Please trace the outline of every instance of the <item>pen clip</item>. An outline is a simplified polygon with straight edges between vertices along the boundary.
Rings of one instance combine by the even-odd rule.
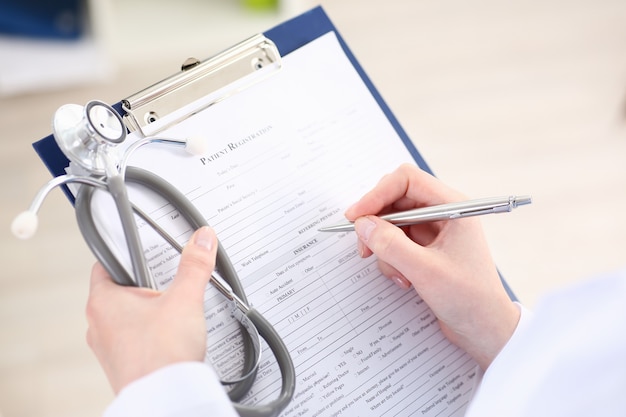
[[[486,208],[469,209],[467,210],[452,214],[449,218],[454,219],[474,216],[486,214],[497,213],[501,213],[510,212],[519,205],[528,204],[530,203],[530,197],[525,196],[518,199],[516,196],[510,196],[507,202],[501,204]]]
[[[485,209],[469,210],[465,211],[451,214],[449,219],[455,219],[480,215],[494,213],[510,212],[512,209],[511,205],[506,205]]]

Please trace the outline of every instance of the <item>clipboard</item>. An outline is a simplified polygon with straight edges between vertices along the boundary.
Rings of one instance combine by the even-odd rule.
[[[434,174],[362,67],[355,57],[335,26],[321,6],[319,6],[265,32],[262,36],[254,37],[219,55],[215,58],[206,60],[203,67],[199,61],[187,61],[183,63],[181,72],[155,85],[113,105],[120,114],[125,115],[125,120],[132,120],[124,108],[129,106],[135,108],[134,101],[138,102],[140,108],[149,107],[152,102],[159,99],[160,95],[170,95],[176,81],[187,86],[185,80],[208,74],[212,79],[217,78],[211,71],[217,67],[220,73],[227,73],[233,67],[221,67],[225,61],[248,64],[251,58],[250,54],[258,53],[256,59],[267,57],[263,37],[274,42],[278,54],[271,53],[271,59],[278,59],[300,48],[315,39],[329,32],[335,32],[344,52],[370,92],[414,159],[415,163],[424,171]],[[32,144],[34,149],[54,177],[65,174],[69,161],[58,147],[52,134]],[[129,124],[136,129],[145,125],[140,116],[136,116]],[[185,91],[174,100],[179,106],[190,100]],[[501,275],[505,289],[511,299],[517,300],[516,295]],[[74,202],[74,195],[64,187],[66,194],[70,201]],[[235,76],[243,76],[245,71],[239,69]],[[232,81],[236,78],[229,75],[226,79]],[[124,104],[129,98],[133,103]],[[224,78],[219,80],[220,84],[225,82]],[[153,110],[145,110],[148,115]]]
[[[254,84],[264,82],[271,74],[272,69],[280,68],[282,59],[332,32],[352,67],[414,161],[423,171],[432,172],[322,8],[318,7],[252,38],[206,61],[188,60],[180,72],[122,100],[113,106],[123,117],[129,130],[142,135],[153,135],[212,106],[219,106],[221,102]],[[403,397],[405,402],[415,404],[408,386],[397,380],[409,366],[419,367],[420,355],[428,356],[430,347],[425,347],[411,355],[390,363],[388,369],[377,374],[349,392],[343,391],[342,378],[353,376],[358,379],[370,371],[370,360],[394,357],[410,334],[414,336],[431,329],[436,321],[427,310],[422,310],[421,325],[412,329],[409,324],[377,339],[373,339],[362,349],[342,345],[333,347],[339,357],[347,357],[335,366],[336,376],[328,372],[320,376],[314,368],[309,367],[299,381],[300,386],[292,405],[283,415],[308,415],[333,416],[365,411],[376,414],[388,407],[394,396]],[[471,396],[473,380],[478,375],[472,362],[465,353],[455,358],[463,364],[452,371],[453,364],[444,362],[431,363],[426,361],[428,369],[423,371],[429,393],[410,411],[426,416],[438,415],[461,416]],[[57,146],[51,135],[32,145],[54,177],[65,174],[69,162]],[[353,372],[342,368],[349,362],[348,357],[361,366]],[[389,323],[382,321],[375,332],[387,332]],[[370,273],[370,268],[358,271],[358,280]],[[305,316],[307,311],[296,311],[293,317],[299,318]],[[352,251],[338,262],[353,258],[356,252]],[[391,340],[395,343],[384,351],[381,346]],[[294,255],[306,249],[308,243],[294,250]],[[419,306],[421,301],[410,298],[407,302]],[[271,375],[271,371],[260,371],[261,376]],[[197,103],[188,110],[185,104],[190,102]],[[515,299],[507,284],[503,281],[510,296]],[[289,298],[292,293],[286,292],[279,297]],[[214,89],[220,89],[220,94],[213,96]],[[366,312],[371,306],[363,306],[361,311]],[[446,349],[454,349],[441,340]],[[69,198],[73,201],[73,195],[66,189]],[[302,349],[302,354],[307,355],[307,349]],[[286,271],[296,264],[287,266]]]
[[[279,59],[331,31],[336,33],[340,44],[346,55],[413,157],[417,165],[427,172],[433,173],[361,66],[321,6],[319,6],[265,32],[262,37],[254,37],[204,62],[194,61],[183,63],[181,72],[115,104],[113,106],[129,123],[135,130],[148,124],[143,114],[129,118],[126,108],[131,107],[134,113],[136,107],[143,109],[161,100],[163,96],[177,96],[173,101],[180,106],[190,101],[187,92],[193,89],[196,81],[204,75],[213,80],[220,77],[213,72],[228,73],[233,67],[224,66],[226,62],[248,64],[253,50],[264,50],[263,37],[273,42],[279,55],[271,54],[271,58]],[[53,136],[50,135],[32,144],[34,149],[53,176],[63,175],[70,162],[57,146]],[[236,77],[229,76],[225,79],[219,79],[221,83],[233,81]],[[185,87],[180,94],[176,92],[176,88],[181,85]],[[245,71],[239,71],[234,75],[243,76]],[[173,111],[176,106],[172,105],[168,110]],[[264,57],[265,50],[257,56]],[[68,197],[73,202],[73,196],[69,193]],[[148,114],[154,110],[144,110]]]

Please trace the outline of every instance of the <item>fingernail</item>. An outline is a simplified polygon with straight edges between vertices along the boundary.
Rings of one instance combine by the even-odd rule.
[[[355,222],[355,230],[358,235],[364,242],[368,241],[372,231],[373,231],[376,226],[374,222],[367,217],[360,217]]]
[[[350,205],[345,211],[344,213],[346,213],[350,212],[357,203],[353,203],[355,204]]]
[[[198,230],[195,235],[194,244],[205,248],[211,250],[213,246],[215,238],[213,231],[208,227],[204,226],[199,229]]]
[[[365,246],[363,242],[359,239],[357,239],[357,247],[359,252],[359,256],[362,258],[364,257],[365,251]]]
[[[403,289],[407,289],[411,288],[411,284],[406,278],[399,276],[393,276],[391,279],[397,286]]]

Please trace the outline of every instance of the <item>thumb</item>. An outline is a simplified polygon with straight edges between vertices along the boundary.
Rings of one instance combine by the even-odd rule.
[[[399,228],[375,216],[364,216],[355,220],[355,230],[360,240],[382,261],[388,264],[408,278],[415,267],[415,259],[419,257],[424,248],[414,242]]]
[[[215,232],[210,228],[205,226],[197,230],[191,237],[189,241],[183,250],[179,263],[178,270],[173,282],[167,292],[183,292],[185,297],[197,297],[201,300],[203,300],[205,288],[209,281],[214,268],[218,244]]]

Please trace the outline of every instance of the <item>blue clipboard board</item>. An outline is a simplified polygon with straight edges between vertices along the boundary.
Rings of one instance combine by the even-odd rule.
[[[274,42],[281,56],[287,55],[312,41],[329,32],[334,31],[344,52],[353,66],[408,150],[418,166],[429,173],[434,174],[402,127],[355,57],[335,26],[320,5],[313,9],[287,21],[265,32],[265,36]],[[64,175],[69,162],[57,145],[54,136],[50,135],[32,144],[35,150],[53,176]],[[501,275],[502,282],[507,292],[512,300],[518,300],[515,295]],[[112,106],[122,115],[126,114],[121,101]],[[65,193],[73,204],[74,198],[66,187]]]

